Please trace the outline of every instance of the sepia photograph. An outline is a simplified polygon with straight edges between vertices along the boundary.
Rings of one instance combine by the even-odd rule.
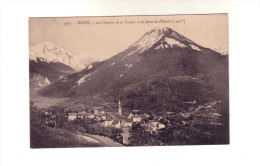
[[[168,146],[191,145],[226,145],[230,144],[229,107],[229,55],[228,14],[197,14],[192,15],[160,15],[138,16],[44,17],[29,17],[29,73],[30,107],[30,148],[60,148],[83,147],[117,147],[140,146]]]

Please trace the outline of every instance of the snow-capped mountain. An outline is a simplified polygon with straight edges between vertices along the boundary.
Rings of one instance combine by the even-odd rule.
[[[140,54],[145,52],[149,50],[161,50],[167,48],[189,48],[198,51],[202,51],[200,50],[205,49],[204,47],[200,46],[189,39],[185,37],[173,30],[165,27],[166,28],[156,28],[146,33],[138,40],[128,47],[133,49],[133,51],[132,51],[126,55],[127,56],[122,59],[124,59],[134,54]]]
[[[85,59],[79,57],[73,54],[66,50],[62,47],[55,44],[51,42],[43,42],[45,43],[40,43],[30,48],[30,60],[38,61],[37,60],[48,62],[57,62],[62,63],[72,68],[77,71],[84,69],[90,62],[89,62]]]
[[[30,82],[31,88],[42,88],[48,84],[45,84],[43,79],[46,79],[48,83],[49,82],[52,83],[68,75],[80,70],[84,69],[89,63],[89,61],[85,59],[83,59],[75,55],[74,55],[62,47],[55,44],[51,42],[43,42],[45,43],[40,43],[30,48],[29,52],[30,54],[29,59],[30,57]]]
[[[191,40],[183,36],[170,28],[157,28],[146,33],[139,39],[122,52],[102,62],[94,63],[90,65],[80,72],[69,75],[62,79],[40,90],[40,94],[44,96],[70,97],[79,96],[83,96],[98,93],[105,93],[111,96],[116,97],[128,95],[133,96],[137,95],[135,91],[140,91],[141,96],[152,95],[165,95],[171,93],[177,97],[183,98],[188,97],[184,92],[188,95],[189,91],[194,91],[194,87],[198,84],[202,84],[198,90],[204,90],[208,88],[209,92],[220,87],[225,90],[228,88],[228,76],[227,78],[228,64],[227,57],[220,54],[210,49],[202,47]],[[183,84],[191,84],[191,89],[187,88],[181,92],[176,92],[184,87],[176,88],[177,86],[183,86]],[[146,92],[146,88],[155,92]],[[175,88],[175,90],[169,91],[169,88]],[[156,94],[159,87],[160,93]],[[174,87],[167,87],[172,84]],[[161,82],[162,79],[166,82]],[[178,81],[181,83],[177,85]],[[157,81],[160,83],[157,85]]]
[[[145,51],[154,46],[154,45],[159,43],[159,45],[153,49],[162,49],[167,48],[180,47],[184,48],[185,47],[194,49],[198,51],[201,51],[200,48],[203,48],[192,41],[185,37],[181,35],[175,31],[169,28],[156,28],[144,34],[140,39],[130,46],[131,47],[137,47],[137,52],[141,53]]]

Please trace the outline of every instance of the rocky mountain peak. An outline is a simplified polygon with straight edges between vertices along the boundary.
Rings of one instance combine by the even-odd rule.
[[[180,47],[184,48],[185,47],[193,49],[197,51],[201,51],[202,47],[195,43],[189,39],[183,36],[177,32],[170,28],[165,27],[163,28],[156,28],[151,30],[147,32],[138,40],[129,47],[136,47],[136,51],[135,52],[141,53],[151,48],[154,48],[155,50],[160,49],[171,48],[176,47]]]
[[[36,61],[39,59],[46,62],[57,62],[62,63],[69,66],[75,70],[82,70],[90,63],[78,56],[73,54],[69,51],[60,46],[59,46],[52,42],[49,41],[47,42],[40,43],[30,48],[29,52],[30,54],[30,60]]]

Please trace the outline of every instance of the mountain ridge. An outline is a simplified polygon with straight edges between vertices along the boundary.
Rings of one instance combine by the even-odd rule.
[[[30,60],[37,61],[39,60],[47,62],[47,63],[52,62],[57,62],[62,63],[72,68],[77,71],[84,69],[84,68],[93,61],[89,60],[91,59],[87,60],[73,54],[69,51],[68,51],[64,48],[55,44],[55,43],[48,41],[47,42],[39,43],[35,45],[30,48],[30,57],[29,55]]]
[[[210,49],[202,47],[191,40],[168,28],[164,29],[154,29],[146,33],[138,40],[131,45],[125,50],[110,58],[104,61],[92,64],[91,69],[89,66],[80,72],[68,76],[40,90],[39,93],[44,96],[65,97],[72,97],[92,95],[96,93],[106,94],[116,100],[122,97],[122,102],[126,102],[129,108],[132,108],[129,96],[133,96],[132,104],[137,103],[136,99],[141,101],[147,99],[153,101],[153,98],[170,97],[173,101],[167,101],[175,103],[185,99],[190,99],[189,92],[185,90],[185,94],[180,94],[182,93],[177,87],[183,90],[183,85],[191,91],[193,98],[200,98],[202,93],[211,93],[210,96],[218,94],[225,94],[228,87],[228,61],[227,57],[223,56],[216,52]],[[200,89],[194,92],[193,88],[195,86]],[[146,91],[142,91],[142,87],[146,87]],[[134,93],[137,89],[141,89],[138,93]],[[207,96],[203,96],[202,100],[206,100]],[[157,83],[163,87],[156,86]],[[141,99],[138,95],[144,96]],[[160,89],[160,93],[155,92]],[[141,107],[137,105],[135,108]],[[129,87],[132,90],[128,91]],[[182,77],[187,78],[183,80]],[[166,80],[163,82],[160,80]],[[164,103],[165,101],[160,101]]]

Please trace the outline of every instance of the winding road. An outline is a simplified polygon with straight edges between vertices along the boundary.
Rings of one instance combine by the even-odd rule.
[[[94,143],[99,143],[106,147],[122,147],[125,146],[121,144],[117,142],[116,142],[113,140],[107,137],[102,136],[98,135],[94,135],[83,133],[85,134],[80,134],[78,135],[79,137],[84,139],[89,142]]]

